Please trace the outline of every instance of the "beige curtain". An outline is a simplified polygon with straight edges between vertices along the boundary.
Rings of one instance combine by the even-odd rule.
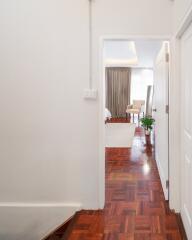
[[[110,111],[112,115],[112,117],[124,117],[126,113],[126,109],[128,104],[130,104],[130,98],[131,70],[130,68],[118,67],[107,67],[106,70],[106,106]]]

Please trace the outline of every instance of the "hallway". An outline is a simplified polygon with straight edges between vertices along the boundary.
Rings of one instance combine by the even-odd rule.
[[[132,148],[106,148],[106,202],[104,211],[81,211],[76,214],[69,227],[66,233],[63,235],[62,230],[58,230],[51,239],[90,240],[177,240],[181,240],[178,219],[176,215],[170,212],[168,205],[164,198],[156,163],[154,160],[154,147],[149,137],[145,137],[142,128],[137,126]],[[125,123],[125,120],[120,121]],[[112,122],[118,122],[117,120]]]

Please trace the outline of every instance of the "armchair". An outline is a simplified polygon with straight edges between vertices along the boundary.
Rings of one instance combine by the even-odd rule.
[[[144,115],[144,111],[145,101],[143,100],[133,100],[133,104],[127,106],[126,112],[126,116],[128,119],[128,115],[133,114],[133,121],[134,119],[134,114],[138,114],[138,120],[141,112],[142,114],[143,112],[143,117]]]

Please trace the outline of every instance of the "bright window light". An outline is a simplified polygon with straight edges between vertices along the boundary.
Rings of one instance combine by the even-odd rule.
[[[133,100],[145,100],[146,102],[147,92],[147,87],[150,85],[154,86],[153,85],[153,70],[151,69],[138,69],[134,68],[133,70],[132,68],[131,85],[131,102],[132,104]]]

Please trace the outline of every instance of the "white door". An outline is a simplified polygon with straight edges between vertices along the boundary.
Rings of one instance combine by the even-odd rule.
[[[181,40],[181,93],[182,91],[181,98],[181,145],[182,149],[181,158],[181,213],[187,235],[188,235],[188,239],[192,239],[192,24],[184,34]]]
[[[169,197],[168,190],[169,172],[168,149],[168,97],[169,75],[169,44],[166,42],[164,42],[160,51],[157,57],[154,68],[154,95],[153,112],[153,116],[155,120],[155,155],[159,172],[164,193],[166,201]]]

